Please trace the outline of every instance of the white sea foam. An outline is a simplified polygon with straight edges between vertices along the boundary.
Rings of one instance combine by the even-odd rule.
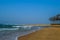
[[[31,26],[22,26],[22,28],[27,29],[31,29],[33,27]]]
[[[0,28],[0,31],[9,30],[18,30],[20,28]]]
[[[14,27],[23,27],[21,26],[11,26]]]
[[[31,29],[32,26],[12,26],[14,27],[18,27],[19,28],[20,27],[26,29],[26,28]]]

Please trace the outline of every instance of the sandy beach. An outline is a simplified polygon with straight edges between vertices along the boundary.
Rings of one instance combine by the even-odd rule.
[[[40,29],[45,28],[45,27],[40,28],[38,27],[32,27],[31,30],[24,30],[26,31],[22,30],[24,31],[18,30],[10,30],[0,31],[0,40],[17,40],[18,37],[26,35],[36,31]]]
[[[60,40],[60,28],[53,27],[51,28],[45,28],[41,30],[39,30],[30,34],[24,36],[18,37],[18,40]]]

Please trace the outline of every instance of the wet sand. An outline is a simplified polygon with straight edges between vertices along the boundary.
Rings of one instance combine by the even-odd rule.
[[[18,36],[18,40],[60,40],[60,28],[56,28],[54,27],[52,28],[45,28],[41,30],[39,30],[30,34],[19,37]]]
[[[12,30],[4,31],[0,31],[0,40],[18,40],[16,39],[20,36],[26,35],[35,31],[39,29],[34,27],[33,26],[32,30],[27,30],[23,31],[19,30]]]
[[[27,35],[34,32],[44,28],[48,28],[46,27],[35,27],[35,26],[31,28],[31,30],[24,31],[16,30],[4,31],[0,31],[0,40],[19,40],[17,38],[22,36]]]

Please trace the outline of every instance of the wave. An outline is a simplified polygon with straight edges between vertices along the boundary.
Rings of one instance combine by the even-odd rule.
[[[9,30],[18,30],[20,28],[0,28],[0,31]]]
[[[22,28],[27,29],[25,28],[31,29],[33,27],[31,26],[12,26],[18,28]]]
[[[23,27],[21,26],[11,26],[14,27]]]
[[[1,25],[0,23],[0,31],[9,30],[20,30],[20,31],[24,30],[22,31],[26,30],[30,30],[35,29],[40,27],[29,26],[19,25]]]
[[[0,28],[0,31],[9,30],[21,30],[19,31],[25,30],[29,30],[33,27],[31,26],[15,26],[9,27],[10,26],[6,27]]]

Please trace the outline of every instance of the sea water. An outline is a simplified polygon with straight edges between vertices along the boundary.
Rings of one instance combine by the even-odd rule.
[[[27,26],[21,25],[23,26],[19,25],[6,25],[0,24],[0,31],[9,30],[25,30],[29,29],[27,30],[31,29],[32,26]]]
[[[14,26],[8,25],[9,26],[5,25],[7,26],[3,25],[4,26],[0,25],[0,40],[17,40],[17,37],[20,36],[26,35],[30,33],[39,29],[46,28],[48,27],[44,27],[34,26],[26,26],[22,25],[24,26],[16,25],[12,25]]]

